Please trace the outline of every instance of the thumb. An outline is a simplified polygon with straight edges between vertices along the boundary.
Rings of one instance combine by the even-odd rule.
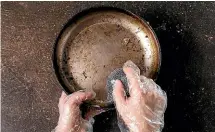
[[[125,104],[125,93],[122,82],[120,80],[116,80],[115,83],[113,91],[113,97],[116,107],[118,107],[118,109],[121,105]]]

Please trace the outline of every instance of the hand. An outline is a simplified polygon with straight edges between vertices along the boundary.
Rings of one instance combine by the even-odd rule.
[[[80,106],[83,102],[83,101],[90,100],[94,98],[94,95],[90,92],[83,92],[79,91],[67,96],[63,91],[59,101],[59,106],[58,104],[60,116],[57,127],[55,128],[55,132],[84,132],[88,129],[89,125],[89,123],[87,120],[83,119],[81,115]]]
[[[136,72],[135,74],[135,70],[131,68],[123,68],[129,83],[129,91],[130,97],[126,98],[126,95],[122,84],[121,81],[117,80],[116,79],[115,86],[113,93],[113,96],[115,103],[119,119],[119,121],[123,121],[123,123],[127,128],[129,131],[134,132],[156,132],[162,129],[164,123],[163,122],[163,115],[166,108],[166,101],[167,101],[165,92],[162,91],[159,86],[154,83],[154,81],[143,76],[140,77]],[[125,129],[119,125],[120,129]]]

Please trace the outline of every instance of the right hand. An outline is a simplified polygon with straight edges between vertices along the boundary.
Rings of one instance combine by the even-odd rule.
[[[156,131],[156,132],[162,128],[163,124],[163,116],[166,106],[166,94],[161,89],[157,90],[157,86],[153,81],[149,79],[144,77],[145,81],[150,81],[149,85],[148,87],[148,83],[143,84],[149,88],[141,88],[140,85],[140,77],[136,75],[134,70],[131,68],[123,68],[124,71],[129,82],[129,91],[130,97],[127,98],[122,84],[120,80],[116,80],[114,89],[113,94],[114,99],[119,119],[123,121],[124,125],[128,128],[130,132],[152,132]],[[150,85],[150,83],[152,84],[154,85]]]

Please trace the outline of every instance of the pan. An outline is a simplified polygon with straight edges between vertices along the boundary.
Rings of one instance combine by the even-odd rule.
[[[56,75],[64,90],[68,94],[80,90],[91,91],[93,90],[96,94],[96,99],[87,103],[91,105],[96,105],[103,108],[114,107],[106,101],[107,97],[107,91],[105,88],[107,77],[115,68],[121,68],[126,61],[129,60],[133,61],[140,69],[142,74],[149,78],[156,79],[161,63],[161,53],[158,40],[152,29],[146,21],[132,13],[131,12],[119,9],[112,9],[101,8],[97,9],[92,9],[79,13],[68,22],[59,35],[55,45],[53,56],[53,62]]]

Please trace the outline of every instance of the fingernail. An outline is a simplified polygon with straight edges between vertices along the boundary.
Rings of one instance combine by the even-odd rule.
[[[90,94],[88,93],[90,93],[91,97],[90,95],[91,98],[95,98],[96,94],[94,90],[93,92],[93,89],[87,89],[86,93]]]
[[[92,94],[92,98],[95,98],[96,96],[96,94],[93,90]]]
[[[111,83],[113,86],[113,88],[115,88],[117,83],[121,82],[119,81],[121,80],[112,80]]]
[[[96,95],[95,92],[87,92],[87,98],[92,99],[93,97],[94,99]]]
[[[77,90],[80,92],[86,92],[83,90]]]

